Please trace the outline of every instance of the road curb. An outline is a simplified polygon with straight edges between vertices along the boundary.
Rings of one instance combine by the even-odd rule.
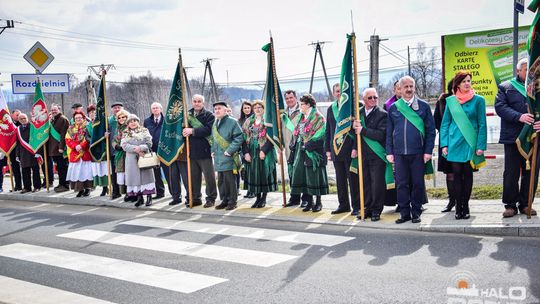
[[[95,197],[82,198],[59,196],[53,194],[45,196],[44,195],[11,193],[0,193],[0,200],[15,200],[54,204],[107,207],[162,212],[214,216],[224,216],[256,220],[261,219],[279,221],[296,222],[310,224],[330,225],[350,227],[355,227],[380,230],[403,231],[431,232],[476,235],[501,236],[528,237],[540,237],[540,224],[478,224],[453,225],[445,224],[423,224],[417,225],[409,222],[399,225],[390,222],[386,223],[356,220],[348,216],[339,220],[324,218],[299,217],[283,215],[275,215],[242,211],[245,210],[254,210],[249,208],[238,208],[232,211],[224,211],[212,209],[202,209],[198,207],[194,209],[185,208],[183,205],[171,206],[166,205],[137,208],[131,203],[124,203],[121,198],[115,200],[111,200],[107,198]],[[329,213],[329,210],[325,210],[319,214]]]

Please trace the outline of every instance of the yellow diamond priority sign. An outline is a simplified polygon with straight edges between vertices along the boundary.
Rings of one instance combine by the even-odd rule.
[[[24,59],[32,65],[35,69],[41,73],[45,70],[48,65],[54,60],[54,56],[38,41],[34,45],[24,56]]]

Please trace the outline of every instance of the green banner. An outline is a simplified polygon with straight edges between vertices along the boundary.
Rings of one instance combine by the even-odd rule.
[[[446,35],[442,37],[443,49],[443,58],[444,82],[445,84],[453,78],[458,71],[463,70],[471,71],[472,76],[472,85],[476,93],[484,97],[487,105],[493,105],[498,90],[497,85],[504,81],[509,80],[513,77],[513,29],[510,28],[485,31]],[[527,53],[526,42],[529,31],[527,26],[520,27],[518,36],[519,48],[518,58],[527,58]]]
[[[334,114],[336,122],[336,126],[333,143],[334,153],[339,154],[342,148],[346,138],[351,128],[351,121],[353,110],[353,89],[351,85],[353,80],[352,64],[353,66],[351,35],[347,35],[347,41],[345,53],[342,62],[340,81],[340,96],[339,103],[337,107],[337,116]]]
[[[265,109],[264,118],[268,141],[269,139],[276,148],[281,149],[283,141],[280,144],[279,137],[278,119],[281,116],[277,114],[277,107],[279,110],[280,114],[284,113],[284,103],[283,98],[277,77],[274,73],[275,69],[273,42],[271,42],[262,47],[262,50],[267,53],[267,76],[264,95],[265,97]],[[284,119],[284,125],[286,126],[290,124],[288,118],[286,122]],[[277,92],[277,99],[278,105],[276,108],[276,90]]]
[[[47,107],[44,101],[44,96],[41,89],[41,83],[39,80],[36,84],[34,101],[31,112],[30,123],[30,134],[29,145],[35,154],[42,145],[46,143],[49,137],[50,131],[49,133],[50,124]]]
[[[106,127],[106,121],[107,117],[105,111],[105,80],[102,76],[100,84],[99,92],[96,105],[96,115],[95,119],[92,124],[92,127],[90,153],[92,157],[94,162],[106,161],[106,148],[107,150],[105,134],[107,130]]]
[[[528,9],[536,13],[534,20],[530,28],[530,34],[527,42],[529,57],[529,64],[527,78],[527,85],[526,89],[528,100],[529,112],[534,115],[536,121],[540,121],[540,91],[537,90],[535,86],[539,80],[540,70],[540,43],[539,39],[540,35],[540,28],[538,22],[540,18],[540,11],[538,11],[538,7],[539,1],[535,0],[529,5]],[[532,155],[533,141],[538,134],[534,130],[532,125],[525,124],[522,129],[516,141],[519,152],[526,160],[526,169],[530,171],[530,159]]]
[[[181,58],[176,66],[176,70],[172,84],[167,107],[164,116],[164,120],[160,136],[157,153],[160,160],[168,166],[174,162],[178,157],[184,145],[184,138],[182,134],[183,129],[182,125],[185,113],[184,108],[183,79],[181,63]]]

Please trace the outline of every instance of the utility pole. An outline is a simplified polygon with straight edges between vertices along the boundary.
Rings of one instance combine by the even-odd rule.
[[[330,41],[318,41],[315,43],[311,43],[308,45],[315,46],[315,52],[311,76],[309,93],[312,93],[314,78],[315,68],[317,59],[317,55],[319,55],[326,83],[329,96],[330,101],[331,100],[333,99],[332,94],[333,93],[331,88],[329,82],[324,62],[322,54],[322,46],[326,43],[330,43]]]
[[[411,73],[411,67],[410,52],[410,48],[411,47],[407,46],[407,52],[408,58],[407,56],[408,66],[408,74],[410,77]]]
[[[364,41],[369,44],[370,58],[369,81],[369,87],[377,88],[379,81],[379,45],[381,41],[385,41],[389,39],[382,39],[377,35],[371,35],[369,41]]]
[[[1,31],[0,29],[0,35],[6,30],[4,29],[10,28],[14,28],[14,21],[12,20],[6,20],[6,26],[4,26],[0,27]]]
[[[201,61],[201,63],[205,63],[205,69],[204,73],[202,86],[201,91],[201,95],[205,96],[204,95],[204,92],[206,80],[206,75],[208,70],[209,79],[210,83],[209,102],[211,104],[218,101],[217,87],[216,86],[211,66],[211,61],[216,59],[218,58],[208,58]],[[214,99],[211,99],[213,95]]]
[[[188,100],[190,100],[192,99],[192,95],[186,71],[188,69],[192,67],[188,67],[184,66],[183,68],[183,72],[185,83],[187,94]]]

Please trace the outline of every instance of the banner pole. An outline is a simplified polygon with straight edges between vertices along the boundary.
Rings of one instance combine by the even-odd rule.
[[[358,163],[359,186],[360,198],[360,212],[361,220],[365,220],[364,192],[363,181],[363,172],[362,151],[361,136],[359,133],[355,135],[357,139]],[[359,97],[358,92],[357,66],[356,53],[356,37],[353,31],[351,41],[352,45],[353,57],[354,91],[355,115],[355,120],[360,121]]]
[[[193,200],[192,183],[191,172],[190,149],[190,136],[186,136],[186,147],[185,145],[186,152],[187,164],[188,186],[188,190],[189,208],[192,209],[193,207]],[[183,117],[184,123],[183,121],[184,127],[189,127],[188,117],[189,113],[187,109],[186,95],[185,93],[184,84],[185,80],[182,74],[180,77],[182,93],[183,107],[184,114]],[[181,50],[179,47],[179,59],[178,63],[180,72],[183,73],[183,67],[181,55]]]
[[[111,168],[110,153],[109,144],[109,140],[110,136],[108,134],[105,138],[106,144],[106,154],[107,166],[108,188],[108,194],[112,199],[112,189]],[[107,72],[103,67],[102,73],[103,89],[103,93],[104,101],[103,99],[104,106],[104,110],[105,128],[107,133],[109,132],[109,128],[107,111],[106,90],[106,79],[105,77]]]
[[[44,152],[44,168],[45,173],[46,189],[48,193],[49,191],[49,177],[48,170],[47,151],[46,142],[43,146]]]
[[[12,192],[16,192],[13,190],[15,189],[13,177],[13,173],[11,161],[10,153],[8,153],[6,154],[8,165],[8,166],[10,174],[10,179]],[[2,174],[4,173],[2,172],[1,172]]]
[[[528,206],[527,219],[531,219],[532,206],[535,193],[534,192],[534,185],[537,162],[538,139],[538,133],[536,133],[535,136],[533,144],[533,149],[531,165],[530,179],[529,184],[528,202]]]
[[[278,95],[277,77],[276,73],[273,40],[272,36],[270,39],[271,55],[272,63],[274,94],[274,99],[276,110],[276,118],[278,126],[279,146],[279,151],[280,166],[282,186],[282,206],[286,208],[286,187],[284,170],[283,149],[284,149],[283,145],[282,134],[281,117],[279,107],[279,98],[282,97]]]

